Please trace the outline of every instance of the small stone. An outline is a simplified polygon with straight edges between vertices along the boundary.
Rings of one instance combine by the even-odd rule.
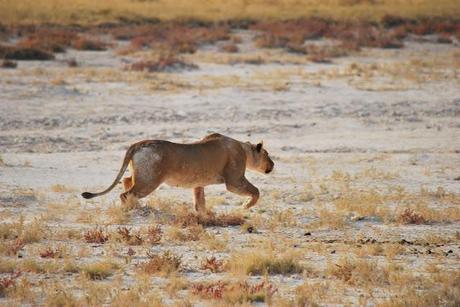
[[[130,256],[132,256],[136,254],[136,252],[131,248],[129,248],[127,254]]]
[[[311,232],[306,232],[305,231],[304,236],[311,236]]]

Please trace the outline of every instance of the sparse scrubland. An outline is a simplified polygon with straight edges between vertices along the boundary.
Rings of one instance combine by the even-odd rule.
[[[460,6],[454,0],[374,1],[345,0],[255,1],[133,1],[0,1],[0,305],[91,306],[144,306],[243,305],[260,304],[278,306],[366,305],[385,306],[458,306],[460,302],[460,149],[458,145],[460,105]],[[106,196],[85,201],[78,196],[82,190],[102,190],[113,180],[127,145],[141,139],[165,139],[180,142],[192,142],[213,131],[244,141],[263,141],[275,163],[275,172],[267,176],[247,173],[262,194],[259,203],[248,211],[239,207],[243,199],[225,191],[223,186],[206,187],[207,211],[199,214],[193,210],[191,191],[162,187],[143,200],[130,199],[122,206],[118,197],[122,185]]]

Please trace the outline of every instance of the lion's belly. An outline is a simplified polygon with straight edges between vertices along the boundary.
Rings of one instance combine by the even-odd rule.
[[[186,188],[202,187],[208,185],[224,183],[223,177],[218,174],[205,174],[207,175],[199,174],[182,174],[184,175],[167,176],[164,182],[170,186]]]

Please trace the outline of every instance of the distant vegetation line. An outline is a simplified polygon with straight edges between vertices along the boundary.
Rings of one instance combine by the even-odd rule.
[[[84,25],[125,21],[139,21],[151,19],[171,20],[176,19],[194,19],[206,21],[217,21],[235,19],[269,20],[274,19],[291,19],[303,17],[318,17],[336,20],[348,20],[379,21],[384,15],[395,15],[407,18],[441,17],[448,18],[458,18],[460,14],[459,0],[311,0],[167,0],[106,0],[102,1],[88,0],[0,0],[0,23],[8,25],[41,24],[45,23],[62,24],[77,24]]]

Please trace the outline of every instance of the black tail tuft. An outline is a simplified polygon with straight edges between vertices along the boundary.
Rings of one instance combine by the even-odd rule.
[[[95,197],[96,195],[92,193],[88,192],[85,192],[80,195],[83,197],[83,198],[88,199]]]

